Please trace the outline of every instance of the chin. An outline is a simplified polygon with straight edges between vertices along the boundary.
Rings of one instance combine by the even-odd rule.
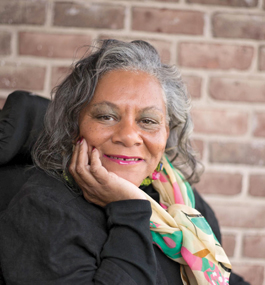
[[[148,176],[147,174],[145,177],[142,177],[142,175],[138,173],[134,173],[129,171],[123,172],[125,171],[120,171],[107,169],[107,170],[112,172],[116,174],[118,176],[130,182],[136,186],[139,187],[144,179]]]
[[[120,177],[121,177],[126,180],[130,182],[136,186],[139,187],[144,179],[145,178],[147,177],[142,178],[138,178],[142,176],[138,174],[139,175],[135,174],[136,175],[130,174],[128,176],[128,173],[115,173]]]
[[[118,176],[130,182],[136,186],[139,187],[144,179],[148,176],[147,171],[148,170],[144,168],[146,167],[140,167],[135,165],[133,166],[121,166],[117,164],[110,163],[107,161],[103,161],[103,165],[107,170],[107,171],[115,173]]]

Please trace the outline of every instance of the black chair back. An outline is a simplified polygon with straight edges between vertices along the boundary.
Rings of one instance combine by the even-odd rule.
[[[39,135],[43,127],[44,116],[46,112],[50,100],[44,98],[25,91],[15,91],[9,95],[2,110],[0,112],[0,211],[5,210],[13,197],[27,180],[33,173],[35,169],[28,167],[32,165],[31,150]]]

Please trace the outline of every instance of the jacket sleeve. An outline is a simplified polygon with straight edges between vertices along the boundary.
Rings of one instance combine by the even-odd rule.
[[[151,213],[151,207],[149,201],[139,200],[128,200],[111,203],[104,209],[106,220],[104,232],[96,219],[90,219],[67,204],[61,204],[50,197],[41,198],[31,194],[24,197],[11,206],[0,218],[0,260],[4,277],[6,284],[18,285],[49,284],[53,285],[68,284],[100,284],[105,285],[126,284],[130,285],[143,284],[155,284],[156,261],[149,226],[149,221]],[[94,208],[88,202],[88,207]]]
[[[211,227],[216,237],[221,244],[221,234],[219,224],[217,219],[212,209],[211,208],[203,199],[199,194],[196,189],[194,189],[195,201],[195,207],[205,218]],[[244,281],[244,279],[236,274],[232,272],[231,273],[229,283],[231,285],[250,285],[248,282]]]

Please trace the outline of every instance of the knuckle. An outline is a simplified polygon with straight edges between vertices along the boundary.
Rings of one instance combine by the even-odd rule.
[[[83,175],[84,173],[84,169],[81,165],[77,165],[75,169],[76,173],[80,175]]]
[[[90,202],[95,202],[96,200],[96,196],[91,193],[85,192],[83,192],[83,195],[86,200]]]
[[[95,176],[97,177],[99,174],[99,168],[94,166],[91,166],[90,168],[90,172]]]
[[[69,169],[68,167],[69,172],[73,175],[75,172],[75,166],[71,164],[70,163]]]

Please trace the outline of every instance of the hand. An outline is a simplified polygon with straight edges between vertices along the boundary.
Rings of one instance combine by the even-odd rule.
[[[103,207],[111,202],[130,199],[142,199],[146,200],[144,193],[136,186],[130,182],[116,175],[115,173],[109,172],[102,166],[98,150],[95,148],[91,151],[90,160],[88,156],[88,146],[84,138],[82,141],[77,143],[74,150],[69,168],[70,173],[83,192],[84,198],[88,201]]]

